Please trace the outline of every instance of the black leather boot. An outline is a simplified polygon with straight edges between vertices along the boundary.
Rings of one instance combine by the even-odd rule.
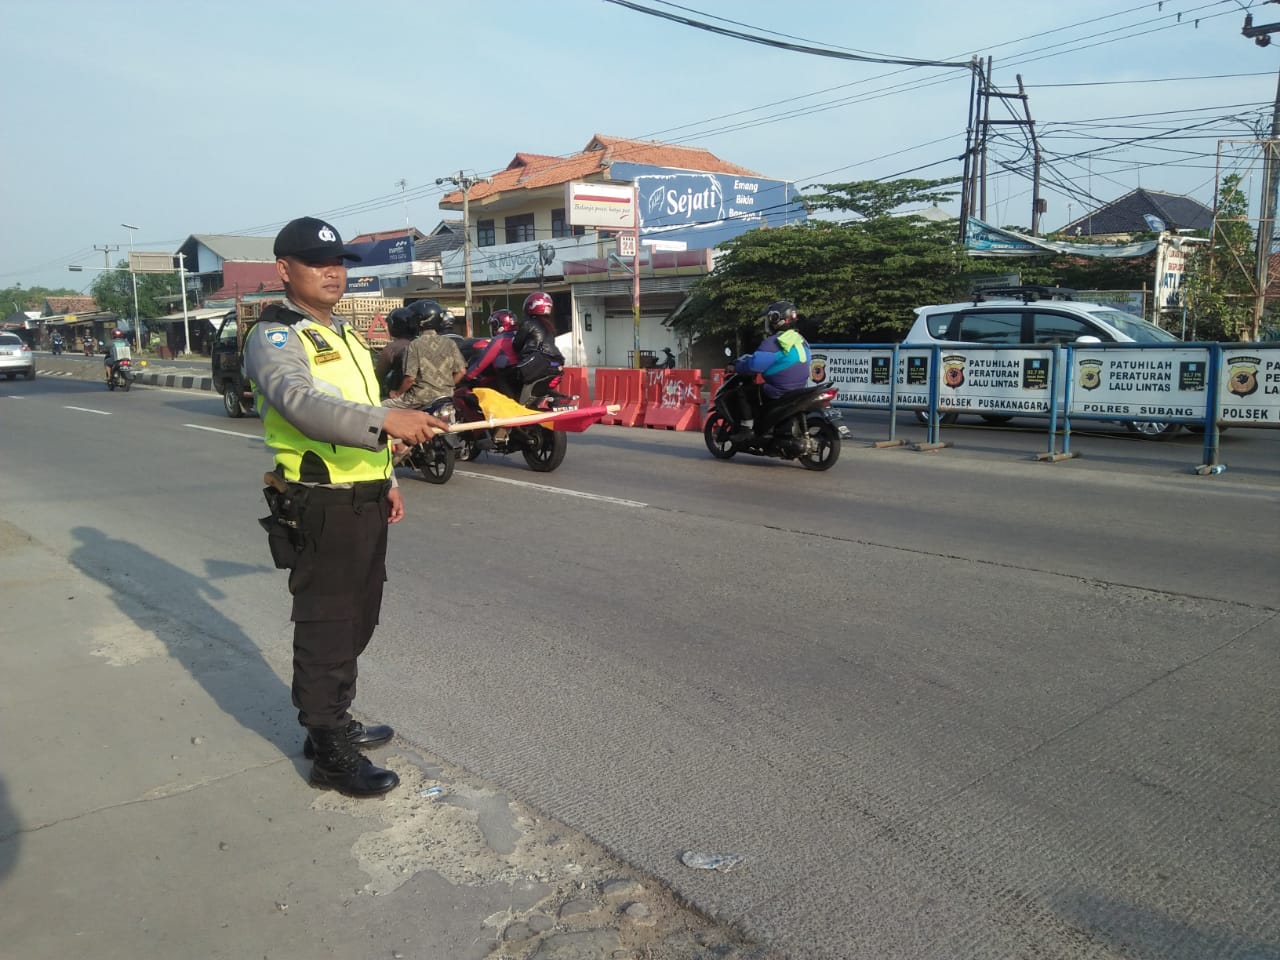
[[[345,728],[348,739],[358,749],[365,749],[382,745],[388,742],[394,735],[394,729],[388,725],[374,724],[366,727],[357,720],[351,719]],[[304,756],[308,759],[315,759],[315,748],[309,735],[304,742]]]
[[[308,740],[314,744],[316,755],[310,777],[310,784],[321,789],[333,789],[352,797],[366,797],[384,794],[399,784],[399,777],[395,772],[377,767],[352,745],[345,728],[329,729],[311,728]]]

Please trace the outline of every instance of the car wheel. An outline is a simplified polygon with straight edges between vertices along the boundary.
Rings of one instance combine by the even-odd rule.
[[[981,419],[988,424],[993,425],[1001,425],[1009,423],[1014,417],[1006,415],[998,415],[982,414]]]
[[[34,380],[36,377],[36,371],[33,365],[33,367],[27,370],[25,376],[26,380]]]
[[[1146,439],[1161,441],[1167,440],[1180,432],[1182,428],[1182,424],[1154,421],[1127,421],[1126,426],[1129,431],[1136,433]]]
[[[953,424],[958,420],[959,414],[955,412],[941,413],[938,420],[942,424]],[[918,423],[928,426],[929,418],[927,411],[916,411],[915,415]]]
[[[227,384],[223,390],[224,408],[228,417],[235,418],[241,418],[246,414],[242,403],[241,394],[238,388],[235,384]]]

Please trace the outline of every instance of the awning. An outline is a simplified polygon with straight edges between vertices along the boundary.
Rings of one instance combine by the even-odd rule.
[[[189,324],[203,321],[216,328],[226,316],[234,312],[234,307],[230,308],[205,308],[188,310],[185,315]],[[184,315],[181,311],[144,321],[149,324],[168,324],[183,321]]]

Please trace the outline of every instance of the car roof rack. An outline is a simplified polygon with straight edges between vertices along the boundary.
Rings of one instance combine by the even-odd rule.
[[[1068,288],[1044,285],[1020,285],[1018,286],[997,287],[973,291],[973,301],[975,305],[985,300],[996,298],[1010,298],[1021,299],[1025,304],[1038,300],[1073,300],[1076,290]]]

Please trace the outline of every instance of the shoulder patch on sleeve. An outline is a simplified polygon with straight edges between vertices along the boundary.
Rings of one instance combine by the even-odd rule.
[[[285,346],[289,339],[291,331],[288,327],[284,327],[276,329],[268,330],[264,334],[268,343],[274,347],[281,348]]]

